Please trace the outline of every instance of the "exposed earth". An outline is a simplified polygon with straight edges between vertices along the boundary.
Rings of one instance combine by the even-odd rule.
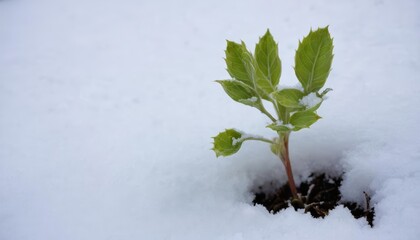
[[[320,174],[318,175],[312,174],[307,181],[301,183],[298,187],[298,191],[301,195],[301,200],[293,200],[289,187],[287,183],[280,187],[276,187],[273,182],[258,187],[257,191],[255,191],[255,197],[253,201],[254,205],[258,204],[262,205],[271,213],[275,214],[282,210],[292,206],[296,209],[294,210],[303,209],[305,213],[309,213],[316,218],[322,217],[323,218],[328,215],[329,211],[339,205],[343,205],[350,210],[353,216],[357,219],[363,217],[367,220],[370,226],[373,227],[374,213],[374,209],[370,203],[370,196],[364,192],[365,200],[365,205],[361,206],[354,202],[341,201],[341,194],[339,189],[341,185],[342,179],[341,177],[335,178],[329,178],[324,174]]]

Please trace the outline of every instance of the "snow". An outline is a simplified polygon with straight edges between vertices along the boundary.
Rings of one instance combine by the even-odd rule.
[[[300,100],[300,104],[306,107],[306,109],[308,109],[314,107],[324,100],[322,99],[315,94],[317,93],[311,93],[306,96],[305,96]]]
[[[278,120],[275,122],[277,126],[284,126],[290,129],[293,129],[294,127],[292,124],[288,123],[289,124],[284,124],[282,120]]]
[[[249,98],[248,101],[253,102],[254,102],[254,103],[258,101],[258,98],[254,96],[254,97]]]
[[[241,1],[241,5],[234,1],[84,1],[22,0],[18,1],[0,1],[0,142],[0,239],[11,240],[79,239],[212,239],[345,239],[417,239],[420,234],[420,140],[418,136],[420,115],[420,41],[420,3],[414,0],[396,1],[384,0],[328,1]],[[333,176],[345,171],[342,192],[345,199],[363,202],[363,190],[371,196],[376,211],[375,226],[371,229],[363,219],[356,220],[341,206],[324,219],[314,219],[307,214],[289,209],[272,216],[261,206],[252,207],[252,189],[269,180],[287,181],[282,164],[271,152],[266,143],[246,142],[237,154],[228,158],[216,158],[211,149],[211,137],[227,128],[235,127],[249,133],[274,137],[272,131],[265,128],[266,118],[256,110],[231,100],[213,80],[228,78],[223,59],[226,39],[246,42],[251,49],[268,28],[278,42],[283,66],[281,84],[291,86],[297,82],[293,72],[294,53],[300,39],[312,29],[328,25],[334,40],[334,67],[325,86],[335,89],[317,112],[323,118],[309,129],[293,133],[290,140],[292,164],[298,183],[314,171],[324,171]]]

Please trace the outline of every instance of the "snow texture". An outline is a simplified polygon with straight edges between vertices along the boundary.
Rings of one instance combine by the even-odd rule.
[[[218,240],[323,239],[397,239],[414,240],[420,237],[420,94],[420,2],[415,0],[294,1],[102,1],[0,0],[0,239],[8,240],[191,239]],[[289,209],[272,216],[261,206],[252,207],[252,189],[269,180],[287,182],[282,163],[271,153],[266,143],[246,142],[238,154],[228,158],[216,158],[211,149],[211,137],[227,128],[234,127],[250,133],[273,137],[273,133],[264,127],[268,120],[256,110],[231,100],[214,80],[228,78],[223,61],[226,39],[237,41],[244,40],[251,49],[268,27],[278,42],[283,66],[281,84],[293,85],[297,82],[292,69],[297,42],[310,30],[328,25],[335,43],[333,69],[325,86],[335,89],[317,113],[323,118],[309,129],[293,133],[290,142],[292,163],[298,183],[315,171],[336,175],[345,172],[342,190],[344,199],[363,202],[363,190],[371,194],[376,213],[375,226],[371,229],[364,219],[355,220],[345,208],[339,207],[324,219],[314,219],[309,215]]]
[[[254,96],[254,97],[249,98],[248,101],[255,103],[258,101],[258,98]]]
[[[307,109],[314,107],[319,104],[322,100],[321,98],[316,95],[316,93],[311,93],[306,96],[305,96],[300,100],[300,104],[304,106],[305,106],[306,110]]]
[[[274,123],[278,126],[282,126],[286,127],[290,129],[293,129],[294,127],[292,124],[288,123],[289,124],[284,124],[282,120],[278,120]]]

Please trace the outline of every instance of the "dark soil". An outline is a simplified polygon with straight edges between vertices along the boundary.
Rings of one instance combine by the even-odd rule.
[[[370,197],[365,193],[363,193],[366,199],[365,206],[360,206],[356,203],[352,202],[342,202],[339,187],[341,186],[342,178],[326,178],[324,173],[316,176],[312,175],[310,176],[308,181],[304,182],[298,187],[298,191],[301,195],[301,200],[292,200],[292,196],[289,187],[287,183],[280,187],[274,187],[272,182],[268,186],[260,186],[256,192],[255,190],[255,197],[253,201],[254,205],[258,204],[262,205],[271,213],[275,214],[281,210],[292,206],[295,210],[300,209],[304,209],[305,213],[309,213],[316,218],[322,217],[323,218],[333,209],[338,205],[342,205],[350,210],[353,216],[357,219],[363,217],[365,218],[371,227],[373,227],[374,209],[370,204]]]

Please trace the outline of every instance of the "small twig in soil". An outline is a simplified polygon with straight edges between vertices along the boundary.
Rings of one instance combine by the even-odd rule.
[[[363,194],[364,192],[366,204],[364,205],[366,206],[365,211],[365,216],[367,216],[371,209],[370,206],[370,202],[371,198],[364,190]]]

